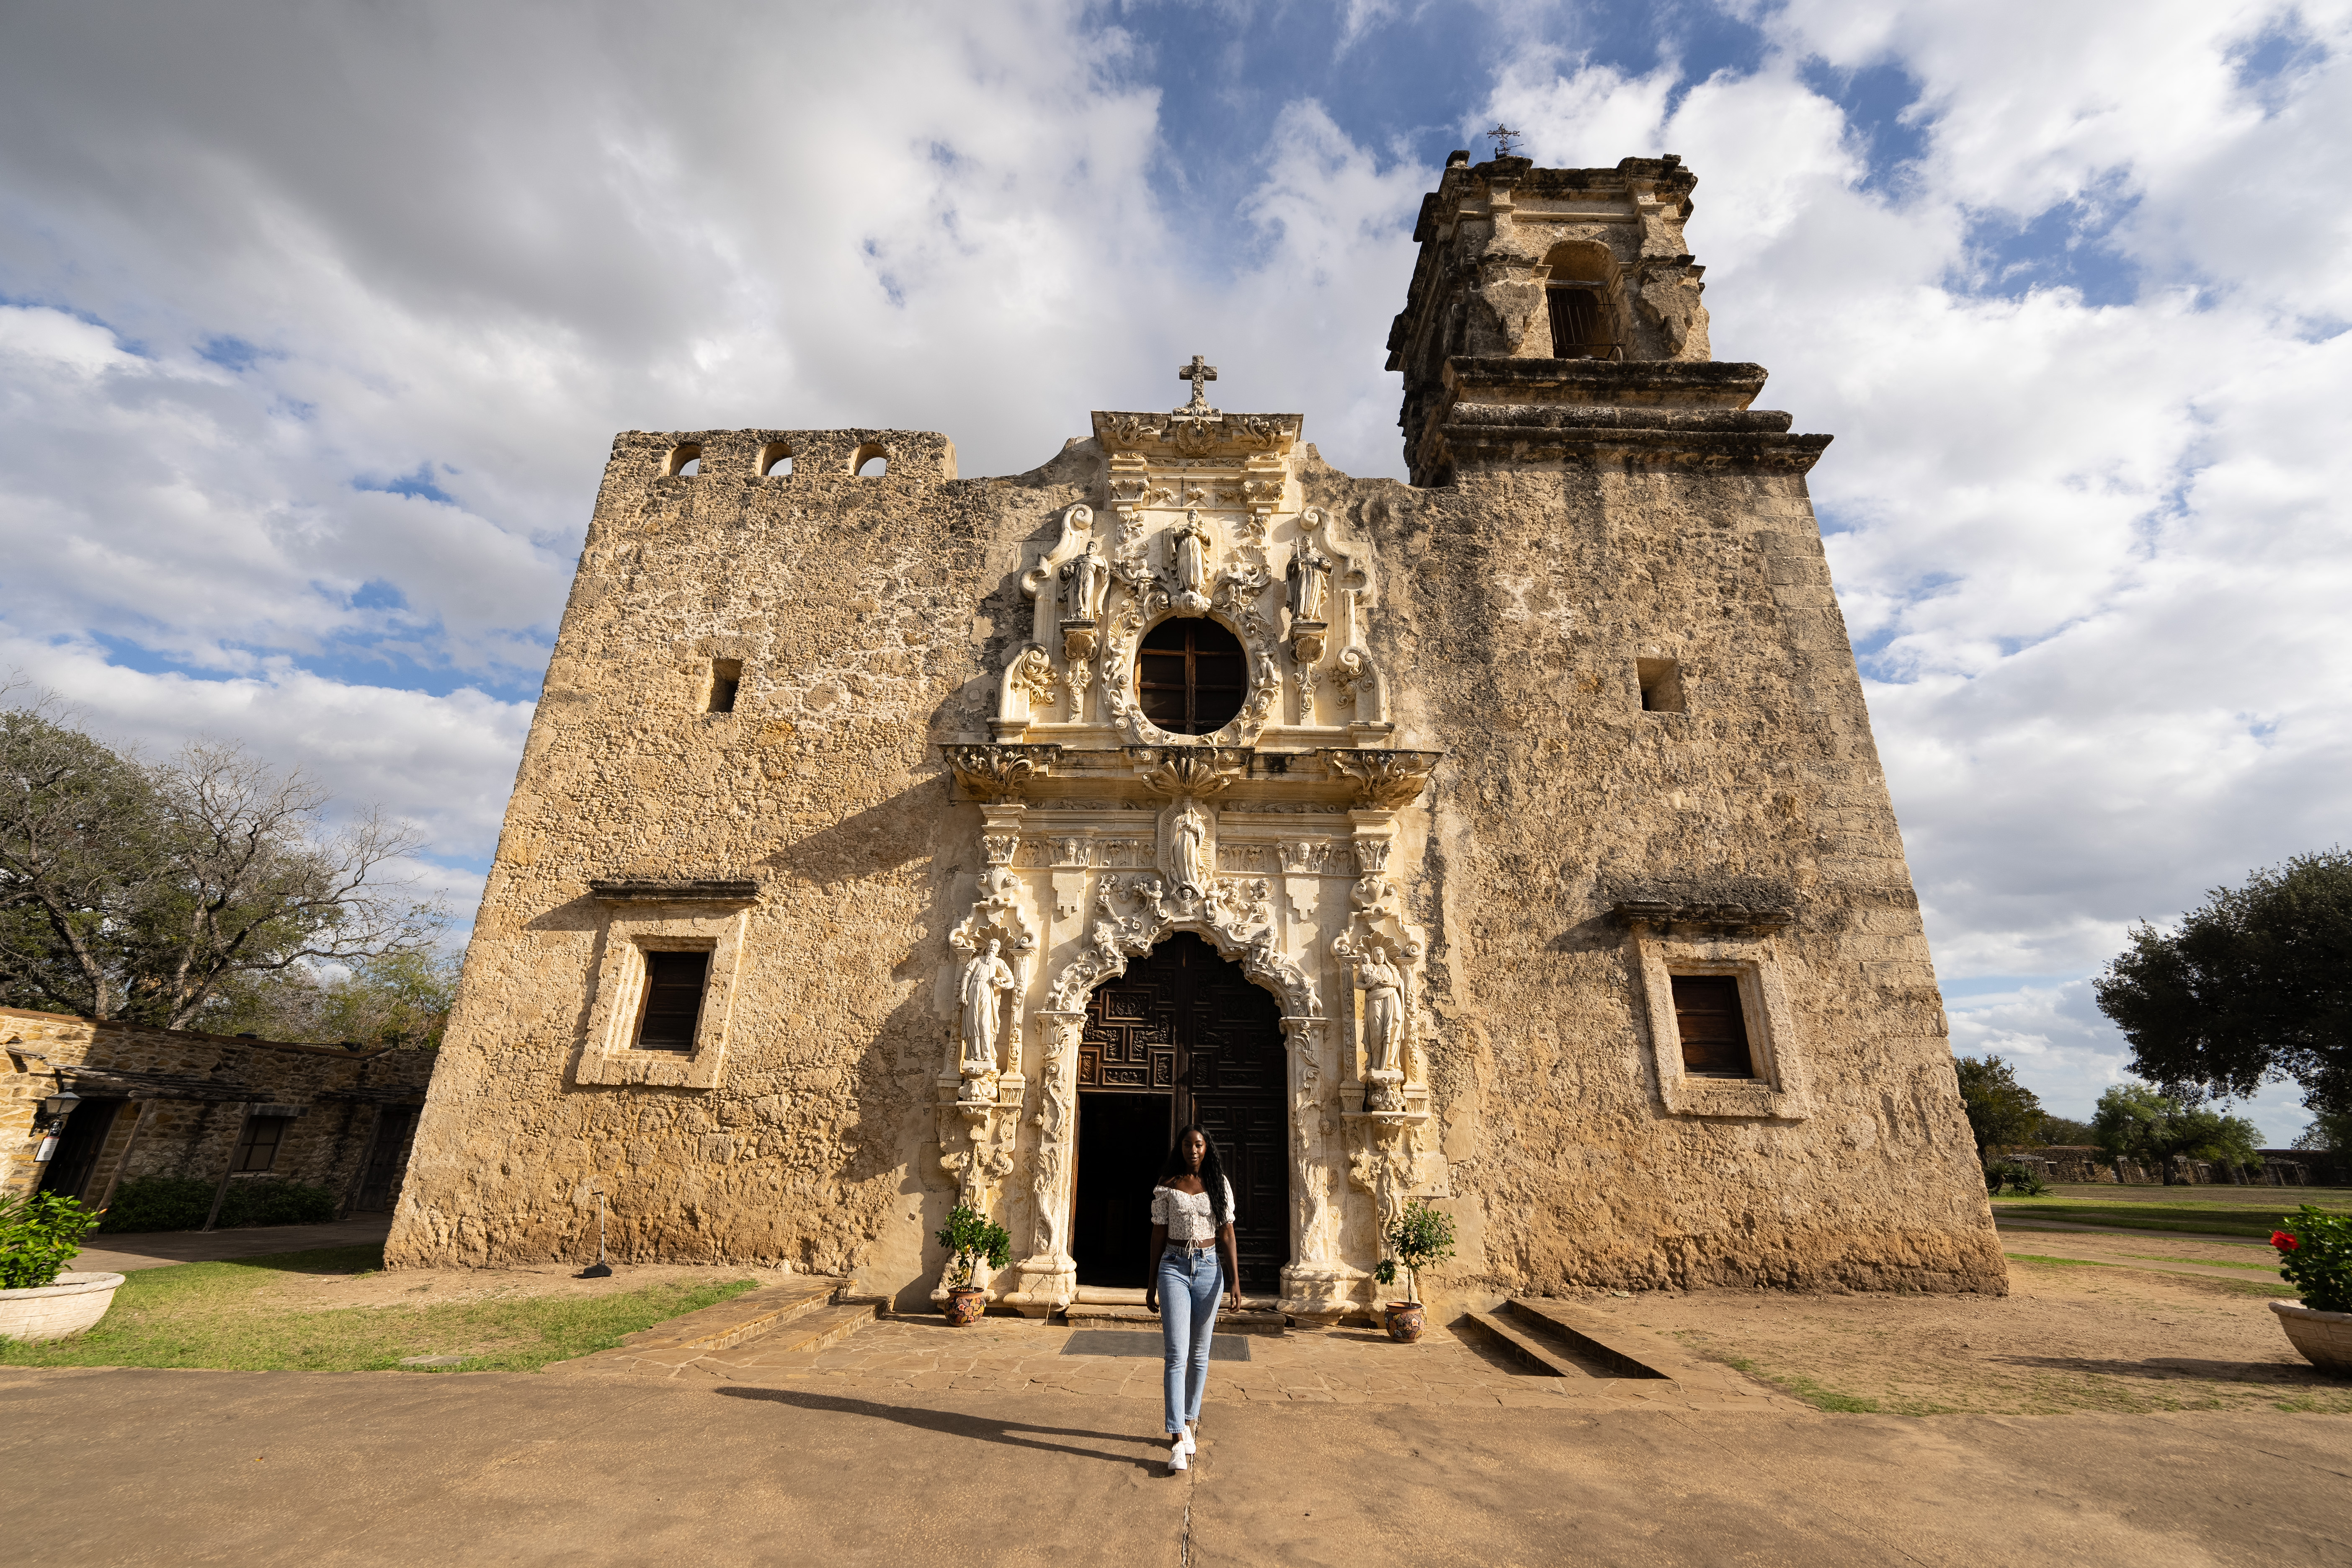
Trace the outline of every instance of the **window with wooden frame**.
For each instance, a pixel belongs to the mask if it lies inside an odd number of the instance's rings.
[[[1729,974],[1675,974],[1671,977],[1672,998],[1684,1071],[1688,1076],[1748,1079],[1757,1077],[1738,976]]]
[[[708,949],[687,951],[652,951],[645,953],[645,981],[635,1041],[635,1049],[692,1053],[709,976],[712,952]]]
[[[279,1116],[252,1116],[246,1119],[232,1162],[231,1171],[241,1173],[268,1172],[273,1168],[290,1118]]]
[[[1207,734],[1221,728],[1241,711],[1247,685],[1247,657],[1238,638],[1222,624],[1203,616],[1166,619],[1144,637],[1139,651],[1137,669],[1138,694],[1145,718],[1163,731],[1182,734]]]

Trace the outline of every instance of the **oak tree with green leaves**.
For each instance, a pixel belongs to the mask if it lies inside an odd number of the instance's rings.
[[[2293,858],[2278,868],[2255,871],[2241,888],[2217,888],[2171,931],[2141,923],[2131,931],[2131,944],[2095,984],[2097,1004],[2131,1042],[2133,1072],[2179,1098],[2244,1098],[2270,1081],[2294,1080],[2315,1112],[2352,1112],[2352,855],[2339,848]]]

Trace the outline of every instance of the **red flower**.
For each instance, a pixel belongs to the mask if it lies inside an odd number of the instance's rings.
[[[2299,1247],[2299,1240],[2290,1233],[2274,1230],[2270,1239],[2271,1245],[2282,1251],[2291,1251]]]

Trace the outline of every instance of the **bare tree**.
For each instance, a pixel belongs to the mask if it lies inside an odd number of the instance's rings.
[[[234,988],[308,975],[310,964],[358,965],[426,950],[442,924],[442,912],[393,871],[423,840],[373,809],[338,829],[327,828],[328,792],[300,770],[281,776],[233,745],[196,743],[163,766],[143,767],[33,707],[0,711],[0,990],[11,1000],[98,1018],[122,1017],[185,1028]]]
[[[126,1004],[139,943],[137,918],[171,874],[159,843],[160,806],[147,770],[62,722],[56,701],[43,695],[28,705],[0,710],[0,999],[38,1009],[58,1008],[94,1019],[118,1016]]]
[[[155,772],[172,895],[151,902],[144,920],[155,953],[146,981],[156,992],[152,1010],[168,1026],[185,1027],[233,975],[281,973],[310,962],[352,963],[425,947],[439,922],[437,910],[413,899],[413,883],[386,876],[393,864],[424,846],[422,837],[373,809],[336,832],[321,833],[329,792],[299,770],[281,776],[232,745],[197,743]]]

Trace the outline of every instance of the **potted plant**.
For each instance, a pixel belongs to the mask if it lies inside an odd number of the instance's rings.
[[[944,1227],[937,1235],[938,1241],[949,1252],[947,1318],[952,1326],[967,1326],[979,1320],[985,1309],[986,1291],[972,1282],[979,1260],[985,1258],[992,1269],[1003,1268],[1010,1258],[1010,1237],[1005,1229],[970,1207],[960,1205],[952,1210]]]
[[[1449,1259],[1454,1251],[1455,1233],[1453,1219],[1423,1199],[1413,1199],[1383,1236],[1391,1253],[1379,1263],[1375,1277],[1381,1285],[1393,1284],[1400,1268],[1403,1268],[1408,1288],[1406,1301],[1387,1303],[1386,1326],[1391,1338],[1405,1343],[1416,1342],[1425,1331],[1425,1313],[1417,1293],[1418,1272]]]
[[[2301,1292],[2301,1302],[2270,1302],[2292,1344],[2313,1364],[2336,1373],[2352,1374],[2352,1216],[2333,1215],[2306,1204],[2293,1216],[2284,1216],[2270,1240],[2281,1255],[2281,1274]]]
[[[0,1340],[32,1341],[61,1338],[88,1329],[102,1319],[124,1277],[118,1273],[66,1271],[65,1266],[79,1252],[82,1238],[97,1226],[103,1211],[89,1212],[74,1198],[47,1193],[0,1197]]]

